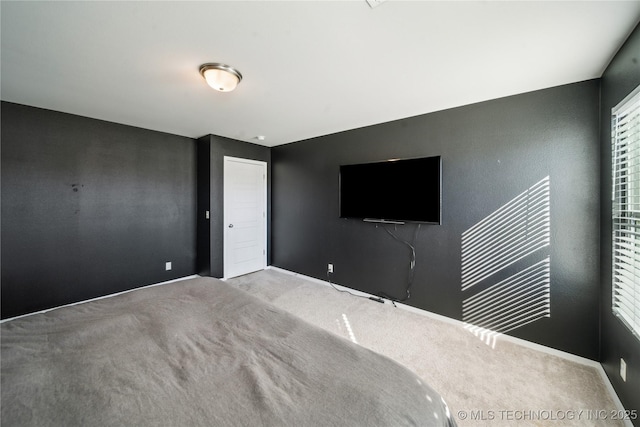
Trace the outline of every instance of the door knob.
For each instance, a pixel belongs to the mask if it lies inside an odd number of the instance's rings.
[[[229,224],[228,227],[229,228],[233,228],[234,227],[233,224]]]

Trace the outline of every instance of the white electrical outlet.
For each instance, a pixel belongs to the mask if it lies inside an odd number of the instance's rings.
[[[620,362],[620,375],[622,379],[622,380],[626,382],[626,372],[627,368],[626,363],[621,357]]]
[[[328,273],[333,273],[334,271],[334,269],[333,264],[329,263],[328,266],[328,270],[327,268]]]
[[[172,262],[166,262],[165,265],[165,270],[167,271],[172,270]]]

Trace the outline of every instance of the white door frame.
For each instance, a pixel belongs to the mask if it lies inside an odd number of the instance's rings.
[[[232,204],[228,203],[229,193],[227,189],[227,175],[226,177],[227,165],[230,162],[237,162],[262,166],[264,178],[262,192],[262,206],[263,214],[262,223],[263,229],[262,244],[263,242],[262,269],[266,268],[267,264],[267,174],[267,162],[228,156],[224,156],[223,163],[223,227],[223,278],[229,278],[229,267],[228,263],[231,257],[228,255],[230,248],[228,245],[228,239],[227,235],[229,231],[229,224],[231,224],[230,213],[228,207]]]

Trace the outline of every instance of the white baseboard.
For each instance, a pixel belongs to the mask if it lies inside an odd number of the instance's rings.
[[[568,360],[580,364],[595,368],[600,374],[605,385],[618,409],[625,410],[620,400],[602,366],[599,362],[563,351],[515,337],[502,334],[495,334],[496,340],[508,342]],[[377,296],[353,289],[334,283],[329,284],[329,282],[312,277],[282,269],[278,267],[268,266],[267,269],[271,269],[286,274],[292,275],[325,286],[335,286],[337,289],[347,291],[356,295],[367,297],[377,297]],[[411,306],[395,302],[396,306],[408,311],[463,328],[468,326],[465,322]],[[624,424],[630,427],[634,425],[627,419]]]
[[[602,365],[598,362],[598,367],[597,369],[600,374],[605,385],[608,391],[618,410],[624,411],[625,409],[616,392],[611,382]],[[633,423],[628,419],[624,419],[624,423],[626,427],[634,427]]]
[[[154,287],[176,282],[193,278],[200,277],[199,275],[192,275],[171,280],[148,285],[143,286],[111,294],[90,299],[67,304],[47,309],[21,315],[10,318],[0,320],[0,324],[9,321],[33,315],[48,312],[59,308],[72,306],[115,296],[146,288]]]

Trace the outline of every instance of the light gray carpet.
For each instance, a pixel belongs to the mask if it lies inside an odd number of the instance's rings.
[[[463,327],[399,308],[338,292],[317,282],[276,270],[267,270],[228,280],[229,283],[270,302],[312,323],[393,359],[408,367],[429,384],[445,398],[459,426],[623,426],[622,422],[611,419],[611,413],[617,409],[597,369],[589,366],[503,340],[498,339],[494,347],[486,344]]]

